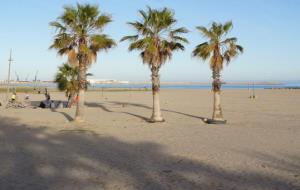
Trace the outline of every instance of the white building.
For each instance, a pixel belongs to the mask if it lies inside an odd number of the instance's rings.
[[[128,81],[120,81],[112,79],[87,79],[90,84],[127,84],[130,82]]]

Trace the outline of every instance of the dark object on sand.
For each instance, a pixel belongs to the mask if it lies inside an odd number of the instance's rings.
[[[227,122],[227,120],[219,120],[207,119],[206,117],[203,121],[208,124],[226,124]]]
[[[43,103],[45,102],[40,102],[39,108],[40,107],[41,108],[45,108],[47,106]]]

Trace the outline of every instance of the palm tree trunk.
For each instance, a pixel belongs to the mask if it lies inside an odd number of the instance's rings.
[[[160,100],[159,96],[160,86],[159,72],[159,68],[155,67],[152,67],[151,69],[152,73],[151,78],[152,76],[152,84],[153,102],[153,110],[152,115],[150,121],[153,122],[161,122],[165,121],[163,117],[162,116],[160,106]]]
[[[72,98],[71,99],[72,95],[69,95],[68,97],[67,108],[71,108],[71,104]]]
[[[222,115],[221,100],[221,96],[220,98],[221,92],[221,86],[220,75],[220,71],[217,69],[213,69],[213,74],[212,72],[213,78],[213,84],[212,82],[214,96],[213,109],[213,114],[212,119],[218,121],[224,121],[223,114]]]
[[[85,88],[86,82],[86,70],[85,66],[84,61],[80,60],[79,63],[79,72],[78,76],[79,86],[78,99],[77,104],[75,117],[75,121],[80,122],[84,121],[85,113],[85,104],[84,106],[85,100],[85,92],[86,86]]]
[[[68,98],[68,100],[67,107],[70,108],[71,108],[74,102],[74,100],[75,94],[73,93],[71,93]]]

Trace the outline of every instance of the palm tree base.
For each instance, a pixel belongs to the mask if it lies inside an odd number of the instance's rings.
[[[150,123],[163,122],[165,122],[165,119],[161,117],[151,117],[149,120]]]
[[[226,124],[227,122],[227,120],[221,120],[209,119],[205,118],[207,119],[204,119],[204,122],[208,124]]]

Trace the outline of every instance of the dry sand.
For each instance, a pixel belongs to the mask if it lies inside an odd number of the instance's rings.
[[[7,190],[116,190],[120,189],[137,190],[175,190],[225,190],[229,189],[254,190],[300,190],[300,90],[257,90],[257,100],[251,100],[247,98],[248,90],[225,90],[222,94],[222,102],[225,116],[228,121],[228,125],[208,125],[202,122],[202,117],[210,117],[212,112],[212,96],[210,90],[161,90],[161,103],[166,123],[149,124],[146,120],[151,114],[151,92],[105,92],[103,98],[100,92],[87,92],[86,124],[78,125],[68,121],[74,116],[75,108],[54,110],[40,109],[8,109],[0,108],[0,190]],[[52,93],[52,99],[64,99],[64,93]],[[31,100],[38,101],[44,99],[43,95],[31,95]]]

